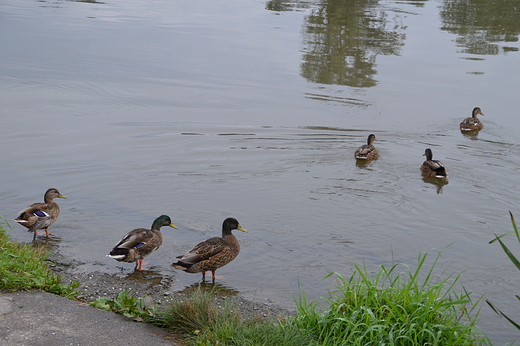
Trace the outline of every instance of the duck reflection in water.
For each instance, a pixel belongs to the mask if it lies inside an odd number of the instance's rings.
[[[45,248],[46,251],[50,251],[54,249],[58,249],[58,248],[61,243],[61,238],[58,236],[54,235],[53,237],[37,236],[33,237],[32,244],[35,247],[41,247]]]
[[[437,194],[439,194],[443,192],[443,187],[449,183],[447,179],[443,178],[429,177],[423,177],[423,181],[426,183],[428,183],[436,186],[436,190]]]
[[[171,283],[172,279],[166,277],[159,272],[152,269],[149,269],[145,271],[134,271],[123,278],[129,281],[135,282],[141,284],[146,284],[148,288],[156,286],[169,286],[169,283]]]
[[[369,170],[374,170],[371,167],[373,163],[373,161],[359,160],[355,160],[356,162],[356,166],[359,168]]]
[[[194,283],[186,287],[180,292],[186,294],[191,294],[197,291],[209,292],[218,296],[235,296],[239,295],[239,291],[233,288],[223,284],[220,282],[210,282],[203,280],[200,282]]]
[[[478,137],[479,131],[475,131],[463,132],[461,130],[461,132],[463,136],[472,140],[478,140]]]

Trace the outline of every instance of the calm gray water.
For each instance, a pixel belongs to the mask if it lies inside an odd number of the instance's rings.
[[[520,275],[497,244],[487,244],[497,234],[511,231],[508,209],[520,218],[519,191],[520,129],[518,125],[520,1],[439,1],[210,1],[61,1],[5,0],[0,5],[0,214],[11,220],[27,204],[40,201],[46,188],[55,187],[70,198],[58,201],[63,213],[51,229],[56,237],[48,241],[64,254],[85,263],[80,270],[105,272],[166,285],[176,292],[199,282],[201,276],[174,271],[168,264],[199,241],[219,234],[223,219],[235,216],[249,232],[237,234],[243,248],[237,260],[219,270],[221,289],[292,308],[300,284],[310,300],[326,294],[335,281],[322,279],[332,271],[347,277],[364,261],[370,271],[400,262],[414,267],[419,253],[432,249],[443,250],[437,275],[462,274],[461,282],[475,299],[483,295],[520,321],[515,304]],[[163,229],[164,245],[147,259],[151,272],[132,274],[133,266],[104,257],[123,234],[136,227],[148,227],[159,214],[169,214],[179,230]],[[479,326],[499,345],[518,337],[518,333],[483,304]],[[449,183],[444,185],[423,179],[419,170],[427,146],[449,171]],[[381,158],[365,166],[357,165],[352,153],[374,132]],[[457,126],[477,105],[483,109],[484,129],[476,136],[462,135]],[[33,235],[13,224],[12,238],[30,242]]]

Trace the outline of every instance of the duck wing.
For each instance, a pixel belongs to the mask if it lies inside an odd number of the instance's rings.
[[[218,237],[213,237],[202,242],[196,245],[194,248],[184,255],[178,257],[180,262],[191,264],[194,264],[199,262],[210,258],[222,252],[228,245],[222,238]]]
[[[366,156],[367,155],[372,152],[375,148],[374,146],[370,145],[363,145],[356,151],[356,155]]]
[[[431,170],[436,171],[440,169],[444,169],[444,165],[440,161],[436,160],[429,160],[431,161],[426,161],[424,162]]]
[[[151,240],[155,235],[153,231],[146,229],[142,228],[140,229],[135,229],[126,234],[118,243],[114,248],[115,250],[116,248],[131,249],[141,247]]]
[[[13,220],[29,228],[29,231],[36,229],[41,229],[47,227],[53,223],[53,217],[52,212],[47,204],[43,203],[35,203],[20,211],[18,217]]]

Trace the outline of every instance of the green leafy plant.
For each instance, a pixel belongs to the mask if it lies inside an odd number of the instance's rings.
[[[516,267],[516,268],[520,270],[520,262],[514,255],[501,239],[502,238],[509,235],[515,235],[520,244],[520,235],[518,231],[517,226],[513,214],[509,211],[510,216],[514,231],[498,236],[495,233],[495,238],[489,242],[490,244],[498,241],[501,246],[503,250],[511,261]],[[491,308],[494,312],[503,317],[507,320],[518,329],[520,330],[520,324],[516,322],[496,307],[488,300],[485,301]],[[516,295],[516,299],[520,300],[520,296]]]
[[[78,295],[78,291],[76,290],[80,287],[80,282],[78,281],[73,281],[70,285],[68,284],[62,284],[60,283],[51,285],[45,289],[47,292],[51,293],[70,299],[75,299]]]
[[[124,290],[119,293],[115,299],[103,297],[89,304],[97,308],[118,313],[131,318],[140,319],[144,320],[151,316],[154,316],[154,307],[148,307],[145,298],[137,298],[132,296]]]

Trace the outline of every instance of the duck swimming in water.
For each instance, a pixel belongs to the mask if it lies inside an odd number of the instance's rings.
[[[472,112],[472,117],[465,118],[460,124],[460,130],[466,132],[473,131],[477,131],[483,128],[483,123],[479,120],[477,116],[480,114],[480,115],[484,116],[484,115],[479,107],[475,107]]]

